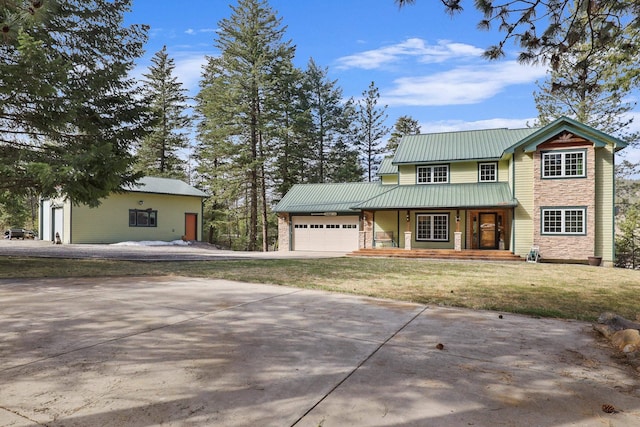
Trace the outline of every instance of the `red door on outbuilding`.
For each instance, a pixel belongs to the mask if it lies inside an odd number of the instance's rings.
[[[193,213],[185,213],[185,240],[189,241],[193,241],[197,240],[197,214]]]

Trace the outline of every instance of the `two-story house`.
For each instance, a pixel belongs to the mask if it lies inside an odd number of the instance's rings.
[[[375,183],[307,184],[295,185],[275,207],[279,220],[279,250],[353,251],[358,249],[391,246],[399,249],[504,250],[524,258],[535,245],[545,260],[586,261],[588,257],[601,257],[608,266],[614,262],[614,154],[627,145],[622,141],[569,118],[563,117],[544,127],[519,129],[499,129],[411,135],[402,139],[393,157],[384,159],[378,173],[380,181]]]

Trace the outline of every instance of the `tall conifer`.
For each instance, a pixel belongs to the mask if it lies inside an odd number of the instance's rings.
[[[267,245],[266,194],[265,160],[269,153],[264,139],[270,112],[265,110],[267,104],[265,100],[273,94],[277,65],[283,61],[290,61],[294,53],[294,47],[283,39],[285,28],[264,0],[239,0],[237,6],[232,6],[232,15],[227,19],[220,21],[215,45],[220,52],[220,57],[210,58],[198,98],[198,109],[202,117],[201,132],[203,136],[200,146],[201,169],[215,168],[215,161],[208,161],[205,155],[210,152],[221,152],[214,145],[223,144],[228,155],[227,159],[217,159],[224,162],[228,172],[235,177],[242,175],[243,192],[236,201],[246,208],[245,228],[242,232],[246,239],[246,250],[257,250],[259,213],[261,213],[263,250]]]
[[[0,1],[0,19],[3,30],[0,42],[0,190],[20,194],[31,191],[47,196],[62,194],[77,203],[97,204],[101,198],[135,180],[136,176],[131,173],[131,148],[144,134],[145,108],[139,96],[135,81],[129,76],[135,61],[143,52],[147,28],[139,25],[124,26],[124,14],[130,10],[131,0],[111,1],[106,0],[28,1]],[[36,8],[32,14],[29,8]]]
[[[149,68],[148,73],[144,74],[143,86],[145,97],[150,107],[152,118],[150,133],[143,140],[137,152],[136,170],[150,176],[162,176],[178,178],[186,178],[186,161],[180,157],[178,151],[189,146],[188,133],[188,127],[191,121],[190,116],[186,114],[188,108],[186,90],[174,74],[175,66],[174,60],[170,58],[165,45],[151,60],[152,64]]]

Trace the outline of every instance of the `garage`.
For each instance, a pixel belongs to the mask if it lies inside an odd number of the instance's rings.
[[[293,238],[292,249],[302,251],[353,251],[358,249],[359,227],[359,216],[294,216],[292,219],[292,236]]]

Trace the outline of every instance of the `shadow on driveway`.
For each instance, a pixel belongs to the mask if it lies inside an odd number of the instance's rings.
[[[473,426],[524,425],[565,426],[640,425],[640,388],[637,373],[611,359],[611,352],[586,323],[527,317],[420,305],[307,290],[206,279],[164,278],[132,278],[0,280],[0,426],[144,426],[159,425],[194,426],[213,425],[236,426]],[[611,404],[621,412],[610,414],[602,413],[602,404]]]

